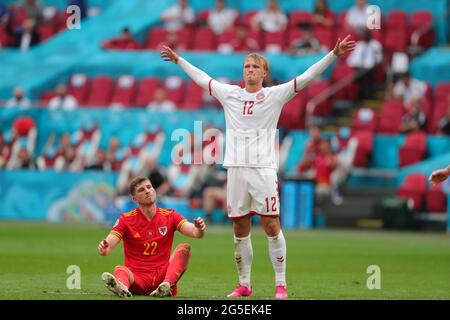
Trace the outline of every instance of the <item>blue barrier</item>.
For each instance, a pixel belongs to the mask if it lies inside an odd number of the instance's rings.
[[[315,182],[311,180],[298,179],[286,179],[282,184],[280,201],[281,199],[281,224],[283,228],[289,229],[296,228],[309,229],[313,228],[314,218]]]

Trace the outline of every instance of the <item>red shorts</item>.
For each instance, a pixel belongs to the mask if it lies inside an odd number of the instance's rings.
[[[129,288],[131,293],[137,295],[148,295],[157,288],[160,283],[164,280],[167,268],[163,268],[162,270],[146,272],[144,273],[132,272],[134,280],[133,284]]]

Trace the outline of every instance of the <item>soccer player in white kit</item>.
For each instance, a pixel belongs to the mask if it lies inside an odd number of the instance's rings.
[[[277,125],[283,105],[291,99],[321,73],[339,56],[346,52],[354,49],[356,43],[347,37],[342,40],[338,39],[334,49],[300,75],[288,82],[270,87],[263,87],[263,82],[269,71],[269,67],[266,58],[256,53],[247,54],[243,66],[243,76],[245,83],[245,88],[218,82],[201,70],[192,65],[167,46],[162,48],[161,57],[166,61],[170,61],[180,66],[194,82],[218,99],[223,107],[226,121],[226,147],[224,165],[227,170],[227,199],[228,215],[233,221],[235,251],[235,257],[239,278],[238,286],[227,297],[252,296],[251,276],[251,267],[253,256],[251,240],[251,218],[255,213],[261,217],[261,225],[268,237],[269,253],[275,273],[275,298],[288,298],[286,286],[286,243],[281,229],[279,217],[279,203],[275,143]]]

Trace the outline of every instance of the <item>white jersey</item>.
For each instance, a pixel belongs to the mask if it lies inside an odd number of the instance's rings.
[[[224,109],[226,124],[226,147],[224,163],[224,167],[241,167],[278,168],[278,153],[276,150],[277,126],[283,105],[296,95],[297,91],[295,87],[295,79],[289,82],[276,86],[263,88],[259,91],[255,93],[249,93],[245,89],[235,85],[224,84],[211,79],[209,84],[210,94],[218,99]]]

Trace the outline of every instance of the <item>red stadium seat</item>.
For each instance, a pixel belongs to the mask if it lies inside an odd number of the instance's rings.
[[[204,94],[209,94],[194,82],[190,80],[190,81],[187,82],[186,87],[186,93],[182,102],[180,106],[183,109],[193,110],[197,109],[203,105],[204,101]]]
[[[318,95],[323,92],[329,89],[330,85],[328,81],[324,80],[314,81],[308,88],[307,91],[308,96],[308,100],[310,100]],[[317,105],[314,110],[313,114],[317,116],[323,116],[325,117],[330,115],[331,111],[331,103],[330,99],[328,99],[323,102]]]
[[[86,74],[76,74],[72,75],[68,82],[68,92],[76,98],[80,105],[81,105],[85,104],[90,88],[90,83],[89,79]]]
[[[215,36],[213,32],[210,28],[199,28],[194,32],[192,49],[194,50],[211,51],[216,50],[217,45]]]
[[[427,149],[427,134],[424,132],[418,131],[420,132],[412,132],[406,135],[405,143],[400,147],[399,152],[399,163],[400,167],[411,165],[415,163],[419,162],[425,158]]]
[[[336,83],[348,77],[355,76],[356,70],[345,63],[339,63],[339,60],[332,72],[331,79],[331,83]],[[357,81],[353,81],[338,91],[333,95],[334,99],[349,100],[357,100],[359,92],[359,87]]]
[[[194,34],[195,31],[190,27],[185,27],[176,31],[178,37],[179,45],[187,50],[190,50],[192,47],[192,41]]]
[[[161,86],[160,82],[158,78],[150,77],[146,77],[148,78],[142,78],[137,87],[137,91],[135,101],[135,105],[140,106],[147,106],[154,99],[155,91]]]
[[[384,134],[397,134],[399,131],[402,118],[404,112],[403,109],[403,102],[399,100],[391,100],[383,103],[379,115],[379,120],[377,128],[377,132]]]
[[[180,104],[184,94],[185,94],[185,85],[183,81],[180,77],[172,76],[174,77],[169,77],[165,79],[164,83],[164,87],[166,91],[167,99],[172,101],[176,106],[178,109],[180,106]]]
[[[40,104],[43,106],[47,106],[49,101],[54,97],[56,96],[56,92],[54,91],[47,91],[43,93],[40,98]]]
[[[411,14],[409,30],[409,35],[412,35],[415,31],[420,30],[428,29],[427,33],[426,31],[419,39],[418,45],[424,46],[428,48],[432,46],[434,42],[435,36],[435,31],[431,28],[433,28],[433,18],[431,12],[427,11],[416,11]]]
[[[352,121],[352,131],[354,132],[365,131],[375,132],[376,127],[377,123],[377,119],[375,111],[372,109],[366,108],[362,108],[357,110],[356,114]]]
[[[1,25],[0,26],[0,47],[2,48],[6,47],[10,45],[10,41],[8,33],[6,30],[6,28]]]
[[[148,31],[147,40],[145,46],[145,48],[154,50],[159,49],[157,48],[160,43],[165,41],[167,35],[167,31],[165,28],[161,27],[154,27]]]
[[[321,45],[326,47],[328,51],[335,47],[334,46],[335,42],[335,35],[334,30],[330,29],[320,28],[313,30],[313,34],[315,38],[319,41]]]
[[[286,41],[286,36],[284,31],[282,32],[266,32],[264,35],[265,51],[278,53],[283,51],[285,47]]]
[[[384,48],[390,56],[395,52],[405,52],[408,38],[407,40],[407,30],[403,29],[388,29],[385,34],[384,47]],[[390,59],[387,60],[390,61]]]
[[[427,128],[429,133],[433,134],[437,133],[439,127],[439,123],[442,118],[447,114],[447,110],[448,106],[446,102],[436,102],[434,106],[432,112],[432,114],[430,118],[429,117],[430,121],[428,121],[429,124]]]
[[[118,78],[115,84],[112,96],[110,103],[116,105],[120,105],[128,107],[134,103],[134,100],[137,86],[136,81],[134,77],[129,75],[123,75]]]
[[[86,102],[87,105],[92,106],[108,106],[110,102],[113,80],[108,76],[99,76],[92,79],[91,84],[91,90]]]
[[[425,175],[421,173],[412,173],[406,177],[404,181],[399,188],[396,193],[399,197],[406,199],[413,199],[413,208],[416,212],[420,212],[422,210],[425,198],[425,195],[427,191],[427,179]]]
[[[373,132],[369,131],[360,131],[352,133],[351,135],[357,139],[358,143],[353,163],[354,167],[360,167],[364,168],[369,166],[374,144],[373,145],[374,136]]]
[[[253,18],[258,12],[258,10],[252,10],[250,11],[249,11],[240,15],[240,16],[237,20],[237,24],[244,26],[250,29],[252,28],[252,22]]]
[[[302,90],[292,99],[287,103],[284,106],[281,113],[279,123],[280,127],[287,129],[305,129],[305,118],[306,96],[306,91]]]
[[[448,97],[450,94],[450,82],[441,82],[437,84],[434,91],[434,100],[436,103],[443,102],[447,102]]]
[[[447,198],[446,194],[441,190],[442,186],[443,185],[439,184],[433,187],[432,187],[428,190],[427,191],[425,196],[426,210],[427,212],[440,213],[446,213],[447,211]]]
[[[299,23],[303,23],[312,24],[312,22],[313,16],[311,12],[306,11],[302,11],[298,10],[300,11],[291,11],[289,17],[289,27],[292,28],[297,28]]]
[[[408,16],[406,12],[404,11],[399,11],[395,10],[390,12],[387,16],[386,21],[386,28],[389,30],[407,30],[408,26]]]
[[[54,25],[51,23],[44,23],[40,25],[39,24],[37,31],[39,35],[39,42],[43,42],[47,40],[52,37],[55,33],[56,31]]]

